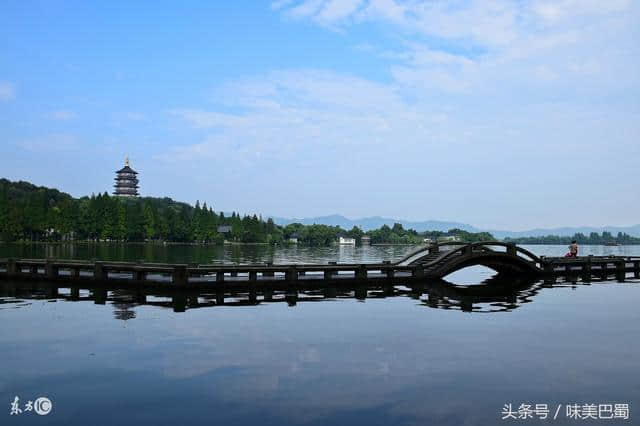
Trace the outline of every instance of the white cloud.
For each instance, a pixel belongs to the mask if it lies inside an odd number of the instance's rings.
[[[232,115],[193,109],[177,109],[169,111],[172,114],[181,117],[186,121],[197,127],[204,128],[222,126],[233,126],[242,125],[246,120],[239,116],[234,116]]]
[[[392,52],[378,39],[389,35],[383,31],[353,43],[363,54],[380,55],[389,77],[381,82],[348,73],[316,69],[288,69],[247,77],[215,89],[216,108],[181,107],[169,112],[194,130],[196,137],[162,156],[159,160],[190,162],[190,176],[199,168],[216,182],[233,181],[267,211],[277,213],[283,204],[294,210],[302,202],[308,215],[328,213],[322,206],[342,204],[333,187],[353,194],[353,205],[346,203],[341,213],[363,215],[357,200],[411,212],[432,204],[440,217],[454,217],[470,203],[482,206],[488,192],[495,194],[494,205],[506,208],[523,222],[539,223],[541,215],[558,216],[542,207],[547,198],[561,199],[564,194],[544,194],[540,188],[557,185],[556,169],[607,153],[594,193],[606,194],[606,186],[616,183],[621,170],[628,171],[637,148],[628,140],[639,135],[636,101],[640,86],[638,67],[639,48],[634,39],[638,10],[624,1],[601,9],[566,1],[558,11],[539,10],[539,4],[506,1],[453,3],[381,0],[344,3],[336,10],[330,1],[290,2],[278,6],[281,13],[295,19],[309,19],[325,27],[342,29],[347,38],[349,27],[373,21],[388,24],[401,47]],[[474,210],[472,222],[492,221],[496,206]],[[512,194],[519,193],[525,183],[531,194],[519,207],[511,205]],[[273,182],[278,182],[278,191],[298,201],[290,202],[274,196]],[[523,165],[544,170],[539,174],[523,174]],[[578,179],[589,180],[588,170],[573,170]],[[221,182],[213,189],[223,197],[227,190]],[[613,167],[615,157],[625,159],[620,168]],[[582,210],[591,210],[586,200]]]
[[[12,84],[5,82],[0,81],[0,101],[7,101],[13,99],[15,96],[14,88]]]
[[[570,19],[591,14],[603,14],[623,11],[631,5],[631,0],[610,0],[606,1],[596,0],[544,0],[533,2],[531,9],[538,16],[548,23],[556,23],[563,19]]]
[[[473,0],[464,2],[377,0],[340,2],[340,9],[335,9],[335,1],[304,0],[292,2],[281,12],[298,19],[309,19],[322,25],[347,28],[352,25],[377,22],[391,26],[394,35],[406,39],[405,50],[381,53],[388,59],[395,59],[392,69],[398,84],[406,83],[414,87],[437,88],[456,92],[487,87],[487,81],[516,80],[518,85],[525,83],[525,76],[532,84],[572,82],[577,73],[581,79],[591,76],[596,85],[601,85],[605,76],[621,71],[624,78],[607,79],[612,83],[626,82],[637,67],[635,58],[621,58],[618,52],[638,43],[634,40],[637,6],[628,0],[614,0],[607,2],[592,0],[569,0],[522,2],[511,0]],[[557,78],[549,79],[550,72],[540,73],[541,68],[552,69]],[[374,54],[381,54],[373,49],[368,49]],[[638,48],[633,46],[632,51],[638,53]]]
[[[134,121],[142,121],[146,119],[146,115],[145,114],[140,112],[130,111],[131,112],[126,112],[125,111],[124,116],[127,120]]]
[[[329,22],[343,19],[357,11],[359,7],[363,2],[363,0],[331,0],[326,2],[321,10],[317,15],[319,20]]]
[[[387,141],[391,131],[409,136],[414,129],[430,122],[439,122],[442,116],[428,111],[417,111],[406,103],[394,88],[359,78],[326,71],[314,70],[300,70],[270,73],[267,77],[232,85],[222,90],[238,94],[235,109],[240,108],[244,112],[233,114],[193,109],[177,109],[170,112],[198,128],[215,128],[219,131],[203,143],[187,149],[192,155],[201,156],[208,148],[212,153],[220,152],[221,144],[231,148],[236,153],[241,152],[252,156],[254,152],[274,159],[291,158],[302,153],[328,149],[343,152],[351,152],[358,147],[371,147]],[[402,144],[415,143],[415,138],[403,136]],[[248,94],[257,89],[258,95],[250,99]]]
[[[77,149],[79,145],[79,142],[76,136],[71,134],[50,134],[28,139],[19,140],[16,144],[19,148],[29,151],[36,152],[57,152]]]
[[[54,110],[56,111],[51,111],[48,115],[49,118],[54,120],[61,121],[66,121],[74,119],[78,116],[77,115],[74,111],[68,110]]]
[[[277,10],[278,10],[292,3],[293,3],[294,0],[276,0],[278,1],[273,1],[271,5],[272,9]]]

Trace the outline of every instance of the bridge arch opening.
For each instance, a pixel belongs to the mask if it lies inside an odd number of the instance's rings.
[[[497,275],[498,271],[487,266],[481,265],[472,265],[454,271],[443,277],[444,280],[457,284],[468,286],[469,285],[481,285],[485,281]]]

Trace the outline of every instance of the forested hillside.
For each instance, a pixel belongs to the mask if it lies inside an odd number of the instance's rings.
[[[270,220],[264,221],[255,215],[241,217],[235,213],[228,217],[221,213],[215,213],[210,206],[197,204],[193,206],[167,198],[127,198],[111,196],[106,193],[76,199],[57,190],[33,185],[26,182],[12,182],[0,178],[0,238],[4,241],[27,240],[33,241],[50,240],[114,240],[133,241],[156,240],[185,242],[189,241],[208,242],[222,242],[224,237],[217,232],[218,225],[228,225],[232,228],[226,239],[242,242],[273,242],[282,241],[282,231]]]
[[[215,212],[211,206],[197,202],[195,206],[165,198],[112,196],[106,193],[76,198],[55,189],[41,187],[25,182],[14,182],[0,178],[0,241],[155,241],[213,243],[230,242],[280,244],[294,238],[299,243],[311,245],[328,245],[336,243],[340,236],[353,237],[359,243],[365,233],[357,226],[347,231],[339,226],[290,224],[285,227],[277,226],[271,218],[264,220],[256,215],[240,215],[236,213],[226,216],[221,212]],[[405,229],[398,222],[391,227],[384,225],[378,229],[367,232],[372,244],[421,244],[426,236],[434,240],[443,237],[455,236],[462,241],[493,240],[490,233],[471,233],[456,228],[447,232],[435,231],[419,233],[412,229]],[[226,228],[223,233],[217,232],[221,226]]]

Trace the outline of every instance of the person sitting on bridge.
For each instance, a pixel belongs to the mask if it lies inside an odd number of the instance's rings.
[[[569,252],[564,256],[566,257],[577,257],[578,255],[578,245],[576,240],[572,240],[570,246],[567,248],[569,248]]]

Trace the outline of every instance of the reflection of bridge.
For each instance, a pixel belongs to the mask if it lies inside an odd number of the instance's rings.
[[[594,276],[604,279],[613,274],[619,280],[624,280],[628,272],[632,272],[636,278],[640,277],[640,257],[602,257],[554,258],[540,257],[514,244],[498,242],[477,243],[442,243],[423,248],[395,263],[388,262],[363,264],[298,264],[202,265],[66,260],[0,259],[0,278],[25,279],[42,279],[62,281],[90,280],[96,282],[134,283],[138,285],[152,285],[172,283],[176,285],[237,287],[267,287],[311,285],[315,282],[342,282],[349,280],[374,282],[395,280],[410,281],[419,281],[442,278],[453,272],[470,266],[481,265],[495,270],[500,275],[525,277],[569,275],[579,274],[589,279]]]
[[[461,286],[442,280],[425,281],[408,287],[402,285],[354,283],[337,286],[330,284],[318,288],[302,290],[294,289],[254,292],[250,289],[207,289],[175,286],[115,288],[88,281],[84,284],[64,284],[48,281],[10,281],[0,282],[0,303],[24,304],[26,299],[54,299],[75,302],[92,302],[96,304],[109,304],[113,306],[116,319],[127,320],[135,317],[135,308],[142,305],[171,309],[176,312],[221,306],[234,307],[255,306],[274,303],[285,303],[292,307],[304,303],[354,299],[361,301],[394,297],[405,297],[415,299],[424,307],[485,313],[508,312],[532,301],[541,289],[563,284],[548,285],[536,280],[504,279],[493,277],[479,285]]]

